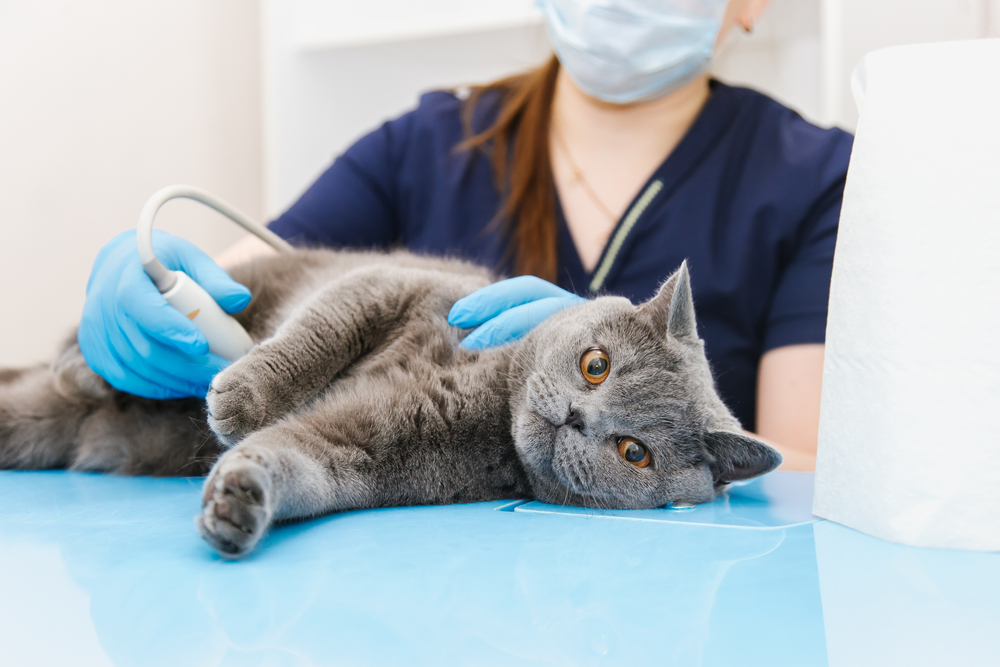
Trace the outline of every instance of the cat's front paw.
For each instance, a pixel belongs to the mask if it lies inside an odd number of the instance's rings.
[[[251,457],[238,452],[232,452],[220,459],[206,482],[203,497],[203,510],[196,520],[196,525],[202,537],[225,558],[239,558],[247,554],[258,543],[270,523],[273,513],[273,487],[270,475],[266,468]]]
[[[218,374],[211,383],[207,397],[208,415],[209,425],[223,443],[232,446],[263,426],[266,418],[266,402],[256,386],[253,376],[244,371],[243,364],[237,363]]]

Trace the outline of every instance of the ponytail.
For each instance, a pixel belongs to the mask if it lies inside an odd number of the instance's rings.
[[[557,276],[557,240],[555,215],[556,193],[552,172],[549,147],[549,134],[552,105],[559,66],[557,58],[553,56],[547,63],[532,71],[503,79],[474,89],[464,104],[462,115],[467,138],[459,146],[459,150],[484,149],[491,153],[494,181],[503,198],[503,205],[496,219],[506,225],[509,239],[508,258],[512,258],[518,275],[530,274],[554,282]],[[500,95],[501,105],[494,125],[477,134],[473,134],[473,114],[478,101],[488,92]]]

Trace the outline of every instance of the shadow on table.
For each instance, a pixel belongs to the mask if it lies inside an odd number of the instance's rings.
[[[821,522],[815,526],[817,555],[831,667],[976,665],[997,664],[1000,654],[1000,553],[990,553],[907,547],[872,537],[832,522]]]

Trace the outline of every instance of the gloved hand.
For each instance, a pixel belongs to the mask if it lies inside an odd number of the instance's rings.
[[[143,269],[139,259],[134,230],[118,235],[102,248],[95,261],[87,286],[87,296],[78,332],[78,341],[84,357],[90,367],[118,390],[149,398],[158,399],[205,396],[212,377],[230,363],[208,352],[207,339],[193,323],[167,303]],[[162,231],[154,230],[152,240],[156,256],[168,269],[184,271],[206,290],[226,312],[232,314],[245,308],[251,297],[249,290],[231,279],[225,271],[191,243]]]
[[[520,276],[489,285],[457,301],[451,309],[448,318],[449,324],[463,328],[477,327],[460,344],[467,349],[480,349],[497,346],[518,339],[555,312],[588,301],[542,279],[532,276]]]

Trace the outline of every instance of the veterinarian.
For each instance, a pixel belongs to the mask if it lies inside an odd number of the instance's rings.
[[[470,346],[497,344],[522,334],[557,309],[603,293],[644,301],[686,257],[690,267],[699,328],[723,399],[745,427],[777,446],[789,470],[814,468],[829,282],[843,188],[852,140],[845,132],[818,128],[765,95],[713,81],[707,73],[713,51],[730,28],[750,30],[769,0],[539,0],[556,56],[538,69],[475,89],[468,95],[443,91],[425,94],[414,110],[383,125],[351,146],[270,228],[293,243],[312,246],[379,248],[402,245],[414,251],[460,256],[512,275],[536,275],[501,282],[457,303],[451,320],[466,327],[486,322],[467,339]],[[90,366],[121,390],[154,398],[202,395],[223,361],[208,354],[202,334],[161,299],[140,269],[134,242],[118,238],[103,249],[95,262],[79,333],[80,346]],[[162,262],[192,274],[230,313],[243,309],[251,296],[208,257],[181,239],[160,233],[155,243]],[[218,259],[224,265],[270,250],[260,240],[246,239]]]

